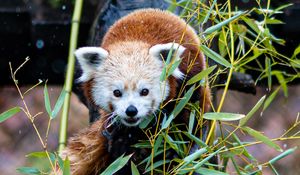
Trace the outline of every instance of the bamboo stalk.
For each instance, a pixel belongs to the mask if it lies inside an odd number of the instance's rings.
[[[70,100],[72,90],[72,86],[74,77],[74,73],[75,61],[74,52],[77,46],[78,34],[82,9],[83,0],[76,0],[75,3],[73,15],[72,20],[71,31],[69,48],[68,59],[68,63],[66,77],[64,85],[64,90],[67,92],[64,100],[64,104],[63,106],[61,120],[60,124],[59,139],[59,146],[58,151],[61,152],[64,147],[65,147],[67,138],[68,115],[69,114]]]

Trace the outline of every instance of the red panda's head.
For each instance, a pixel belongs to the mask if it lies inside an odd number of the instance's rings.
[[[176,43],[159,44],[152,46],[146,43],[133,41],[134,42],[122,42],[111,45],[105,49],[100,47],[83,47],[76,50],[75,54],[81,66],[83,73],[79,80],[84,83],[92,80],[92,85],[90,90],[93,102],[101,108],[111,113],[119,119],[125,126],[137,126],[140,122],[159,109],[161,103],[168,97],[170,90],[170,85],[168,80],[163,82],[159,81],[164,65],[161,55],[172,48],[173,48],[175,53],[172,59],[179,59],[185,49],[184,47]],[[172,76],[178,79],[182,78],[185,75],[177,68],[172,74]]]

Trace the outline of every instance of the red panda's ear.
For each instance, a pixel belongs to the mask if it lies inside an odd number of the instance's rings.
[[[170,60],[172,61],[176,61],[180,59],[186,49],[185,47],[177,43],[167,43],[165,44],[159,44],[152,46],[149,50],[149,54],[154,57],[161,60],[166,60],[170,50],[172,49],[172,53],[173,53],[171,58],[176,60]],[[179,69],[180,68],[176,68],[172,74],[175,77],[181,79],[185,76],[184,75]]]
[[[100,47],[82,47],[78,49],[74,53],[82,69],[82,74],[80,78],[79,79],[80,82],[85,82],[91,79],[91,76],[94,71],[100,66],[102,61],[108,57],[108,52],[104,49]]]

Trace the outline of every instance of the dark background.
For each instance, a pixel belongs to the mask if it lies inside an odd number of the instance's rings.
[[[20,65],[28,55],[31,60],[21,71],[22,76],[22,84],[35,84],[38,78],[43,80],[48,79],[48,83],[59,85],[63,83],[68,51],[72,10],[73,8],[73,1],[59,0],[1,0],[0,5],[0,85],[7,85],[12,83],[9,72],[8,62],[11,61],[13,66]],[[271,0],[271,7],[275,8],[283,4],[294,3],[294,5],[284,10],[284,13],[277,15],[277,18],[285,22],[285,25],[273,25],[270,27],[272,32],[278,37],[286,40],[286,46],[275,45],[276,47],[283,55],[291,56],[294,50],[298,46],[300,39],[299,29],[300,27],[300,0],[292,0],[288,1],[280,0]],[[86,45],[89,35],[90,28],[92,24],[103,5],[107,1],[101,0],[85,0],[83,6],[82,19],[80,24],[80,28],[78,46]],[[237,6],[242,9],[247,9],[257,6],[255,1],[249,0],[233,0],[233,6]],[[115,0],[110,2],[121,6],[123,1]],[[139,0],[135,0],[134,2],[139,3]]]

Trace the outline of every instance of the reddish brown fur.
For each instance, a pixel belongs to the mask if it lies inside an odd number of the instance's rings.
[[[196,34],[192,30],[185,22],[178,17],[170,13],[157,10],[140,10],[129,15],[121,19],[114,24],[107,33],[104,38],[101,46],[110,53],[113,45],[120,42],[133,41],[140,41],[145,43],[149,48],[157,44],[163,44],[173,42],[179,43],[185,47],[186,49],[182,57],[182,61],[179,68],[183,73],[187,75],[187,80],[205,68],[205,63],[204,58],[198,48],[200,44]],[[102,117],[89,128],[84,130],[69,140],[68,146],[64,151],[64,155],[69,155],[72,166],[72,174],[76,175],[83,174],[95,174],[101,169],[107,166],[108,153],[106,148],[107,140],[101,133],[104,128],[103,124],[107,117],[106,116],[104,111],[102,111]],[[204,88],[199,88],[200,99],[195,99],[200,101],[200,105],[204,104],[204,111],[208,111],[210,104],[210,92],[208,86]],[[182,85],[173,77],[169,77],[170,91],[167,101],[178,96],[178,87]],[[84,89],[86,97],[92,102],[91,88],[93,83],[93,79],[84,84]],[[193,66],[188,72],[188,66],[193,62]],[[186,117],[183,121],[188,121]]]

